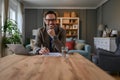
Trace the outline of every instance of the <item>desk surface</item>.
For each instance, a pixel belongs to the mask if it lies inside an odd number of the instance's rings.
[[[113,78],[105,72],[92,63],[91,62],[80,55],[76,53],[72,55],[71,55],[66,59],[63,57],[45,56],[37,55],[33,56],[15,55],[10,55],[0,59],[0,80],[116,80]]]

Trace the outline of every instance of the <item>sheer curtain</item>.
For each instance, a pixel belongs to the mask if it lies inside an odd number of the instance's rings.
[[[18,27],[20,31],[20,33],[22,33],[22,29],[23,23],[22,10],[21,12],[22,8],[21,10],[21,4],[22,3],[18,2],[18,6],[17,11],[18,12],[17,15],[17,19]]]
[[[22,43],[23,41],[22,42],[23,38],[22,40],[23,35],[22,37],[23,29],[23,20],[22,9],[21,5],[22,3],[18,1],[17,5],[18,3],[17,13],[17,17],[18,29],[20,30],[21,38]]]

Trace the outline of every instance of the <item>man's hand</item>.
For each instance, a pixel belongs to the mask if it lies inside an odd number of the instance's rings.
[[[55,30],[53,29],[49,29],[47,32],[50,36],[51,37],[53,38],[55,35],[56,37]]]
[[[39,54],[48,54],[50,52],[48,48],[44,47],[40,49],[42,50],[39,51]]]

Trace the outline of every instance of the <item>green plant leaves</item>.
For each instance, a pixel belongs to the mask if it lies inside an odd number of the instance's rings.
[[[12,44],[15,43],[13,44],[20,43],[21,43],[21,38],[19,29],[18,29],[16,21],[15,21],[11,19],[7,19],[5,22],[4,27],[3,25],[3,30],[4,34],[3,41],[4,44]]]

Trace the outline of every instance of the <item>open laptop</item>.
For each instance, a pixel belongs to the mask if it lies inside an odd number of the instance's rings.
[[[10,50],[16,54],[20,54],[24,55],[33,54],[33,51],[29,51],[21,44],[7,44],[7,46]]]

